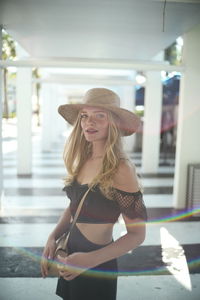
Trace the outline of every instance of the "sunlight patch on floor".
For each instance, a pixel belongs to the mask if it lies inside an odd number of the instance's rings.
[[[168,270],[180,284],[188,290],[191,291],[192,289],[191,281],[188,267],[187,262],[183,248],[175,237],[171,234],[169,232],[165,227],[161,227],[160,230],[160,234],[162,253],[162,259],[164,263],[165,263]]]

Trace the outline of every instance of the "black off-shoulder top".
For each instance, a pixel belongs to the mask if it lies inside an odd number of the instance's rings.
[[[118,219],[121,213],[130,218],[131,219],[139,218],[145,221],[147,220],[146,208],[143,201],[143,196],[140,191],[132,193],[123,191],[116,188],[113,188],[112,196],[113,200],[108,199],[103,194],[97,184],[89,193],[84,201],[84,202],[80,213],[78,217],[77,222],[82,223],[93,223],[98,224],[111,223],[115,223]],[[71,185],[65,186],[63,190],[66,191],[67,196],[70,200],[70,208],[72,216],[74,217],[76,211],[80,201],[84,194],[88,188],[88,184],[81,184],[74,180]]]

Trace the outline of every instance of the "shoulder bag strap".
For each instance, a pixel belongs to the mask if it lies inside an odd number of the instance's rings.
[[[67,235],[66,239],[63,246],[64,246],[64,250],[66,248],[69,236],[77,220],[80,213],[81,209],[83,205],[83,203],[86,197],[91,189],[92,188],[88,188],[88,189],[85,193],[80,201],[80,202],[77,209],[71,225],[69,232]]]

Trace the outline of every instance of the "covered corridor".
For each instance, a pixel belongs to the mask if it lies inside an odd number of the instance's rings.
[[[0,2],[0,24],[18,43],[16,60],[0,60],[0,68],[16,68],[16,118],[7,121],[2,119],[3,101],[2,88],[0,94],[0,276],[0,300],[28,299],[33,300],[58,299],[54,294],[56,282],[55,278],[42,279],[39,270],[39,259],[47,236],[57,221],[61,212],[66,206],[69,200],[62,191],[65,172],[62,156],[63,146],[70,130],[57,114],[57,108],[60,104],[80,100],[84,92],[91,87],[102,86],[108,87],[120,94],[122,107],[135,111],[135,92],[137,75],[142,73],[147,81],[140,85],[145,87],[143,127],[137,136],[124,140],[125,149],[136,166],[144,188],[144,200],[148,209],[147,237],[143,245],[133,252],[119,258],[119,264],[122,271],[119,277],[118,300],[173,299],[178,300],[199,299],[200,289],[200,259],[199,226],[200,184],[198,175],[195,184],[196,206],[188,208],[188,164],[200,164],[200,140],[199,136],[200,120],[200,59],[200,1],[144,1],[51,1],[4,1]],[[176,152],[168,157],[167,164],[160,147],[162,103],[162,84],[161,75],[162,71],[170,73],[174,71],[181,74],[177,125]],[[180,36],[184,41],[182,63],[179,65],[172,65],[164,59],[164,50]],[[41,104],[41,125],[36,127],[32,109],[32,100],[35,92],[32,88],[38,82],[41,86],[40,100]],[[120,236],[126,230],[120,219],[115,228],[114,237]],[[32,68],[39,68],[41,75],[39,79],[32,78]],[[137,149],[138,143],[142,145],[141,150]]]

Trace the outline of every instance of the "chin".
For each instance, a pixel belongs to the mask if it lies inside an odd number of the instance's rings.
[[[85,136],[86,141],[91,142],[102,141],[106,142],[106,137],[97,137],[89,136]]]

